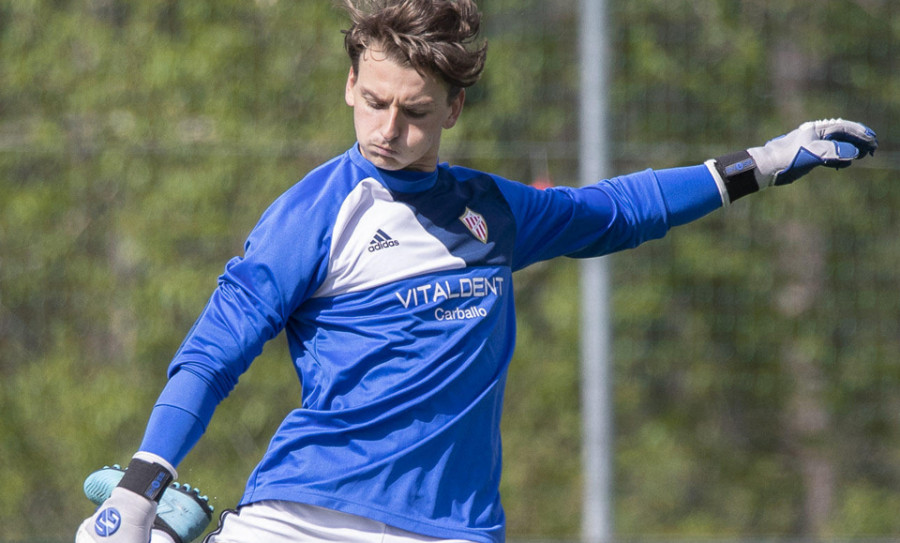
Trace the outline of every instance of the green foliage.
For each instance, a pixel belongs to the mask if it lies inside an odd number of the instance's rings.
[[[807,119],[836,115],[863,120],[878,130],[883,149],[846,172],[819,171],[792,187],[766,190],[646,246],[614,256],[615,530],[623,536],[896,536],[899,495],[900,302],[895,295],[900,259],[896,236],[900,195],[893,187],[900,94],[900,8],[890,1],[624,1],[609,2],[613,32],[611,148],[616,173],[697,163],[713,155],[760,143]],[[353,144],[352,122],[342,96],[347,67],[342,45],[343,14],[330,2],[271,0],[241,1],[9,0],[0,2],[0,368],[0,521],[5,539],[68,538],[91,508],[80,492],[83,476],[106,463],[126,462],[137,446],[170,358],[201,309],[228,259],[240,253],[245,236],[267,205],[309,169]],[[504,424],[505,475],[501,486],[512,536],[575,536],[581,502],[577,262],[562,260],[525,269],[516,276],[519,344],[509,375]],[[528,182],[549,172],[559,184],[574,185],[577,173],[577,4],[563,0],[482,1],[490,46],[487,73],[471,90],[460,125],[446,134],[443,158]],[[298,402],[300,391],[281,337],[272,342],[216,414],[206,436],[180,467],[182,478],[209,491],[217,510],[233,506],[277,424]],[[812,507],[823,499],[829,504],[824,522]]]
[[[882,155],[851,171],[817,173],[787,189],[760,194],[638,250],[616,256],[615,335],[617,438],[617,530],[623,534],[882,536],[896,533],[894,501],[897,473],[890,458],[898,436],[894,400],[898,388],[896,356],[896,304],[889,284],[896,281],[894,225],[897,194],[889,188],[896,166]],[[770,137],[808,118],[839,115],[871,122],[889,150],[897,101],[881,93],[896,84],[896,76],[877,68],[885,50],[896,50],[896,30],[884,8],[855,2],[783,3],[710,1],[621,3],[617,11],[626,51],[617,76],[618,121],[632,143],[659,142],[662,153],[683,154],[671,141],[705,145],[709,156],[754,141],[746,136]]]

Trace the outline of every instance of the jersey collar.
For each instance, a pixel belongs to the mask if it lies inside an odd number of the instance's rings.
[[[398,170],[394,171],[386,170],[376,167],[361,154],[356,143],[349,151],[351,159],[387,188],[395,192],[412,193],[424,192],[434,187],[438,179],[438,168],[430,172],[426,172],[407,170]]]

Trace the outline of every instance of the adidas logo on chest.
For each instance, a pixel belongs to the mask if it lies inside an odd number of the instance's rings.
[[[394,239],[383,230],[379,228],[369,243],[368,248],[368,252],[374,252],[399,246],[400,244],[399,240]]]

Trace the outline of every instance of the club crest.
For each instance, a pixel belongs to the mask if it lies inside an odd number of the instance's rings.
[[[488,227],[484,217],[480,214],[466,207],[464,213],[459,218],[460,220],[475,237],[483,243],[487,243],[488,237]]]

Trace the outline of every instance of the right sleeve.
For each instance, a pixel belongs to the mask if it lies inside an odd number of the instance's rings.
[[[327,257],[330,220],[327,214],[330,207],[312,195],[304,194],[302,181],[278,199],[264,214],[246,241],[244,256],[233,258],[228,264],[206,306],[176,353],[168,371],[169,379],[152,411],[140,450],[159,455],[176,466],[196,443],[204,432],[216,407],[235,387],[239,378],[262,351],[265,343],[281,331],[290,316],[315,290],[321,282]]]
[[[205,431],[214,411],[220,400],[207,383],[189,370],[184,370],[177,373],[168,381],[151,413],[142,443],[139,450],[155,454],[165,459],[173,466],[177,466],[197,442]]]

